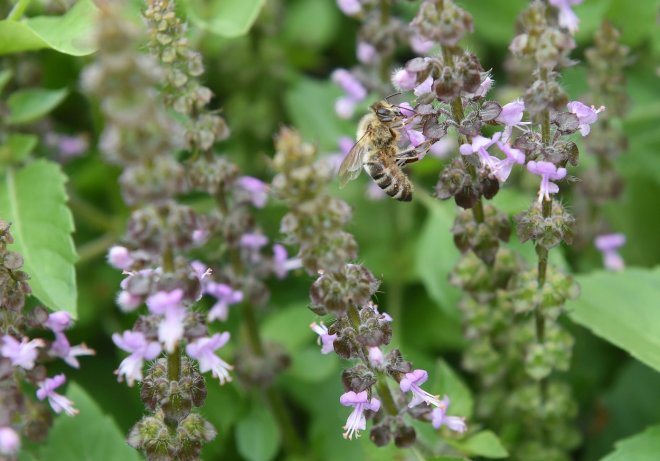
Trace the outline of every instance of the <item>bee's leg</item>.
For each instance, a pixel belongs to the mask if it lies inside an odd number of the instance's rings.
[[[398,165],[401,166],[406,164],[413,163],[419,160],[419,153],[417,148],[413,148],[397,153],[395,160]]]

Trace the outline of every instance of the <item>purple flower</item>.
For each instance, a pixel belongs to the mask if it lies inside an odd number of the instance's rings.
[[[542,202],[545,197],[545,200],[550,200],[550,194],[554,194],[559,191],[559,187],[554,183],[549,181],[562,179],[567,175],[567,170],[564,168],[557,168],[553,163],[544,161],[531,161],[527,163],[527,169],[532,173],[542,177],[541,182],[538,201]]]
[[[0,455],[13,455],[17,453],[20,447],[20,437],[16,431],[10,427],[6,426],[4,427],[0,427]]]
[[[475,93],[473,97],[485,97],[488,92],[491,88],[494,82],[494,80],[489,76],[491,75],[486,75],[486,76]]]
[[[12,366],[19,366],[27,370],[31,370],[34,366],[34,362],[38,355],[37,348],[46,346],[42,339],[35,339],[28,341],[27,337],[22,338],[21,342],[9,335],[2,336],[2,346],[0,349],[0,354],[11,361]]]
[[[80,367],[79,360],[75,357],[94,355],[95,351],[89,348],[83,343],[72,348],[67,337],[62,333],[55,333],[55,340],[52,344],[49,352],[49,356],[61,358],[70,366],[76,369]]]
[[[566,28],[573,34],[578,30],[579,19],[572,10],[570,6],[582,3],[582,0],[549,0],[550,4],[558,9],[559,11],[558,21],[560,26]]]
[[[206,293],[218,299],[209,312],[207,317],[210,322],[217,319],[224,321],[228,319],[228,307],[233,304],[240,303],[243,299],[243,293],[237,290],[233,290],[231,286],[224,284],[214,282],[210,282],[205,289]]]
[[[624,245],[626,241],[626,235],[619,233],[612,234],[608,234],[597,236],[594,242],[597,249],[603,253],[603,263],[605,268],[612,271],[617,271],[625,269],[625,263],[622,257],[617,250],[620,247]]]
[[[462,155],[471,155],[474,153],[478,153],[483,167],[488,169],[492,174],[496,171],[498,162],[501,162],[498,158],[490,155],[486,150],[489,148],[499,140],[501,133],[497,131],[492,138],[488,138],[481,136],[476,136],[472,138],[472,144],[464,144],[460,146],[459,151]]]
[[[162,315],[163,319],[160,321],[158,330],[159,340],[164,344],[166,352],[171,353],[174,349],[177,342],[182,338],[184,330],[184,323],[186,312],[181,303],[183,296],[183,289],[176,289],[169,292],[161,291],[149,296],[146,301],[147,306],[152,314]]]
[[[414,395],[408,406],[410,408],[414,407],[423,402],[424,402],[428,405],[439,407],[441,403],[438,396],[434,396],[423,390],[419,386],[425,382],[428,378],[428,373],[422,369],[417,369],[412,372],[406,373],[404,378],[399,382],[401,391],[405,393],[410,391]]]
[[[211,337],[205,337],[199,338],[187,345],[186,350],[187,354],[198,361],[201,373],[211,371],[213,376],[219,379],[221,385],[232,380],[228,372],[234,368],[222,360],[215,353],[216,350],[222,347],[229,341],[230,337],[229,331],[221,334],[216,333]]]
[[[123,290],[118,293],[116,300],[116,303],[123,312],[131,312],[138,308],[142,302],[142,297],[131,293],[127,291]]]
[[[124,376],[129,386],[132,386],[135,381],[141,381],[143,377],[142,373],[143,363],[144,360],[153,360],[160,354],[162,349],[160,344],[155,341],[148,341],[142,332],[137,332],[130,330],[126,330],[121,336],[115,332],[111,337],[116,346],[125,351],[131,354],[121,362],[118,369],[115,372],[121,382]]]
[[[268,185],[262,181],[256,178],[248,176],[241,176],[236,182],[237,186],[249,194],[249,198],[254,207],[259,208],[263,208],[266,204],[268,197]]]
[[[109,264],[118,269],[123,270],[127,270],[133,265],[134,261],[129,251],[126,247],[120,246],[112,246],[108,252],[107,257]]]
[[[362,11],[362,7],[359,0],[337,0],[337,4],[339,8],[342,12],[348,16],[353,16],[358,14]]]
[[[192,233],[192,239],[193,243],[197,246],[200,246],[204,244],[207,240],[209,236],[208,230],[204,229],[195,229]]]
[[[285,278],[288,272],[302,267],[302,260],[299,258],[289,258],[285,247],[279,244],[275,244],[273,247],[273,269],[277,278],[281,279]]]
[[[402,91],[408,91],[414,89],[416,85],[416,74],[409,72],[404,68],[401,68],[393,72],[391,79],[393,85],[397,90]]]
[[[64,311],[60,311],[49,314],[48,319],[44,322],[44,326],[50,329],[55,333],[61,333],[72,325],[72,317],[68,312]]]
[[[352,73],[345,69],[335,69],[331,76],[331,79],[342,88],[348,97],[357,102],[364,100],[367,95],[366,89],[358,79],[354,77]]]
[[[208,277],[213,273],[212,269],[201,262],[196,260],[191,262],[191,266],[195,274],[201,283]]]
[[[42,401],[47,398],[52,410],[59,414],[63,411],[68,415],[73,416],[77,414],[78,410],[73,407],[73,402],[65,397],[55,392],[55,389],[62,385],[66,381],[65,374],[60,374],[51,378],[47,378],[39,384],[39,387],[36,393],[38,399]]]
[[[448,416],[445,414],[450,403],[448,396],[444,396],[439,406],[432,411],[432,424],[435,429],[439,429],[443,425],[447,427],[451,430],[459,433],[463,433],[468,429],[464,418],[455,416]]]
[[[498,161],[495,166],[495,169],[492,174],[501,182],[505,182],[508,178],[514,164],[524,164],[525,158],[524,153],[520,150],[513,148],[508,144],[504,144],[497,140],[497,144],[499,148],[506,156],[506,158]]]
[[[416,54],[420,55],[424,55],[428,53],[433,48],[434,44],[433,40],[429,40],[422,36],[415,34],[410,37],[410,45],[412,49]]]
[[[369,347],[369,351],[368,356],[370,364],[375,367],[381,367],[384,363],[385,358],[383,353],[379,347]]]
[[[356,107],[356,102],[352,99],[346,96],[344,96],[337,99],[335,103],[335,111],[338,117],[344,119],[348,119],[352,117],[355,111]]]
[[[421,153],[420,159],[428,153],[435,157],[439,159],[443,159],[447,157],[456,147],[454,140],[447,136],[440,139],[434,143],[430,145],[428,149]]]
[[[353,390],[343,394],[340,398],[340,403],[345,406],[353,406],[354,409],[349,416],[346,423],[343,427],[345,431],[342,436],[346,439],[359,438],[359,431],[366,429],[366,418],[364,414],[364,410],[370,410],[376,413],[380,408],[380,401],[376,398],[368,399],[367,390],[356,394]]]
[[[598,118],[598,113],[605,110],[604,105],[597,109],[593,106],[590,107],[578,101],[573,101],[566,104],[569,111],[578,117],[580,133],[584,136],[588,135],[590,131],[590,125],[596,122]]]
[[[255,251],[259,250],[268,243],[268,238],[262,234],[258,233],[247,233],[242,235],[240,239],[240,246],[247,249]]]
[[[377,55],[377,51],[375,47],[371,44],[367,42],[360,41],[357,46],[357,50],[356,54],[359,61],[364,64],[368,64],[373,63]]]
[[[502,142],[507,142],[510,138],[512,133],[513,127],[522,126],[529,124],[529,122],[522,122],[523,115],[525,107],[523,101],[519,99],[504,105],[501,112],[495,120],[505,125],[505,129],[502,138]]]
[[[178,288],[169,292],[163,291],[156,292],[155,294],[149,296],[146,301],[147,306],[152,314],[165,315],[166,311],[174,307],[181,307],[181,302],[183,298],[183,290]]]
[[[319,336],[318,343],[322,345],[321,350],[321,354],[327,354],[334,351],[334,341],[337,337],[337,334],[328,335],[328,328],[321,322],[318,323],[314,322],[309,327]]]
[[[418,97],[419,97],[423,96],[432,92],[433,78],[429,75],[421,84],[417,85],[414,89],[414,95]]]

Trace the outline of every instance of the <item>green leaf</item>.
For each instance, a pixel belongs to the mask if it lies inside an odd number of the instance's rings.
[[[76,408],[80,411],[76,417],[70,417],[63,415],[57,417],[53,426],[49,432],[47,442],[41,449],[37,458],[46,460],[89,461],[93,460],[116,461],[137,461],[141,459],[137,452],[126,443],[125,437],[116,425],[112,418],[103,413],[100,408],[86,392],[83,388],[72,382],[68,387],[67,395],[75,404]]]
[[[660,311],[657,306],[660,295],[660,269],[649,270],[638,268],[629,268],[621,272],[606,272],[600,271],[576,277],[581,287],[581,294],[579,298],[566,304],[572,320],[591,330],[597,335],[622,348],[641,361],[660,371],[660,337],[657,333],[660,329]]]
[[[472,416],[474,403],[471,393],[469,389],[450,366],[443,360],[439,360],[435,369],[434,378],[433,393],[437,393],[441,396],[447,395],[450,399],[448,414],[458,416],[462,416],[468,418]]]
[[[13,124],[18,124],[31,122],[40,118],[47,114],[63,101],[68,93],[68,89],[51,90],[40,88],[19,90],[11,94],[8,99],[7,104],[9,111],[8,123]]]
[[[225,37],[237,37],[247,33],[256,19],[266,0],[243,0],[239,1],[225,0],[185,0],[186,9],[193,23],[200,27],[213,33]]]
[[[8,82],[9,82],[13,75],[13,72],[10,70],[2,70],[4,71],[0,71],[0,94],[4,89],[4,88]]]
[[[337,141],[342,136],[353,135],[356,124],[352,121],[342,120],[337,117],[334,110],[335,99],[341,95],[341,90],[331,82],[308,79],[301,79],[285,93],[285,105],[292,124],[300,131],[305,140],[319,145],[322,151],[330,152],[338,150]]]
[[[320,48],[325,46],[334,38],[338,25],[340,17],[339,9],[333,3],[326,0],[298,0],[287,4],[287,13],[285,17],[285,22],[283,26],[283,36],[289,42],[302,45],[308,47]]]
[[[458,249],[454,245],[450,230],[453,224],[455,212],[455,206],[450,202],[439,202],[429,197],[420,195],[429,210],[429,214],[422,228],[416,251],[415,262],[415,268],[429,295],[436,302],[447,312],[453,312],[456,308],[456,304],[460,296],[460,290],[450,285],[449,280],[449,275],[460,256]]]
[[[0,55],[47,48],[53,49],[62,53],[75,56],[81,56],[93,53],[96,49],[95,42],[93,36],[96,15],[98,11],[92,0],[79,0],[71,9],[61,16],[45,16],[29,18],[20,22],[8,20],[0,20]]]
[[[0,167],[6,165],[15,165],[21,163],[29,155],[30,155],[38,143],[38,136],[29,134],[12,133],[8,135],[6,144],[0,147]]]
[[[254,405],[250,413],[237,424],[236,431],[236,442],[238,451],[247,461],[269,461],[275,457],[278,451],[280,444],[280,436],[277,424],[272,415],[263,405]]]
[[[660,424],[646,429],[645,431],[632,437],[626,438],[615,443],[615,451],[601,460],[602,461],[657,461],[660,450]]]
[[[302,381],[313,382],[319,382],[328,378],[337,371],[339,362],[335,354],[321,355],[320,346],[315,344],[292,354],[292,364],[286,371],[287,374]]]
[[[448,444],[471,456],[479,456],[487,458],[505,458],[509,456],[508,452],[501,443],[498,437],[491,431],[482,431],[464,440],[447,440]]]
[[[11,229],[15,242],[12,249],[21,254],[24,260],[24,269],[31,277],[29,282],[34,295],[44,304],[52,310],[65,310],[77,317],[77,295],[74,263],[77,258],[71,234],[74,229],[73,218],[66,204],[67,198],[64,186],[66,178],[57,164],[43,160],[38,160],[19,170],[8,169],[5,175],[4,182],[0,188],[0,217],[12,223]]]
[[[307,304],[297,303],[282,309],[278,310],[268,317],[264,323],[262,331],[264,338],[279,343],[285,347],[289,353],[298,350],[316,336],[308,326],[311,322],[312,314],[307,308]]]

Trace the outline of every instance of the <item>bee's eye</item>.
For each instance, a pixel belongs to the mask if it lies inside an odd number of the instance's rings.
[[[391,112],[389,109],[381,108],[377,110],[377,115],[380,117],[389,117]]]

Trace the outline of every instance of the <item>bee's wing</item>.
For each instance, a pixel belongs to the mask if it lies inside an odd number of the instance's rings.
[[[364,155],[368,147],[368,133],[365,133],[354,145],[343,160],[339,169],[340,187],[344,187],[349,181],[358,177],[362,167]]]

